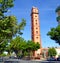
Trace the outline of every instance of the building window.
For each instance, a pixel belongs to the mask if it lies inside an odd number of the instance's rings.
[[[37,17],[36,15],[35,17]]]
[[[36,37],[37,39],[39,38],[37,37]]]
[[[37,27],[36,29],[38,29]]]
[[[37,26],[37,23],[36,24]]]
[[[36,34],[38,34],[38,31],[36,31]]]

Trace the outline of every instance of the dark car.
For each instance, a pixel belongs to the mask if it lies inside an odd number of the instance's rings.
[[[51,57],[46,60],[48,61],[56,61],[56,58],[52,57]]]
[[[57,61],[60,61],[60,55],[57,59]]]
[[[17,59],[17,57],[11,56],[8,58],[13,59]]]

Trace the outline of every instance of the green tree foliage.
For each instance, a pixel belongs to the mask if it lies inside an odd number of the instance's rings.
[[[11,47],[9,42],[5,49],[6,53],[7,52],[9,53],[6,55],[11,56],[12,52],[13,54],[13,49],[12,51]]]
[[[60,46],[60,25],[59,25],[55,28],[51,28],[51,29],[48,33],[47,35],[50,36],[51,39],[56,41],[56,44],[57,42]]]
[[[18,56],[17,57],[20,55],[26,56],[24,55],[29,53],[30,55],[30,52],[34,51],[40,48],[40,44],[39,43],[35,43],[32,41],[27,41],[25,40],[21,37],[17,36],[16,38],[12,39],[12,40],[9,46],[7,47],[11,47],[8,49],[10,49],[14,52],[16,52],[14,53]]]
[[[58,22],[59,20],[60,22],[60,16],[59,16],[56,18]]]
[[[51,30],[47,33],[48,37],[49,35],[52,40],[56,40],[54,41],[60,45],[60,21],[59,23],[60,19],[60,6],[58,6],[55,11],[58,12],[59,16],[58,14],[57,20],[59,24],[56,28],[51,28]]]
[[[5,51],[6,47],[8,44],[8,42],[6,41],[4,42],[0,45],[0,55]]]
[[[23,52],[21,51],[26,49],[26,41],[22,38],[18,36],[14,39],[13,38],[10,44],[11,51],[12,50],[13,50],[17,56],[17,58],[19,54],[22,54],[19,52]]]
[[[22,23],[21,21],[18,25],[16,17],[14,15],[10,16],[12,15],[8,16],[6,16],[5,13],[7,13],[9,9],[13,7],[14,5],[14,0],[0,0],[0,44],[2,41],[3,43],[5,39],[6,40],[9,39],[7,40],[12,39],[12,37],[16,35],[16,34],[20,34],[21,35],[22,34],[21,30],[23,30],[25,25],[26,25],[26,20],[24,19],[22,19]]]
[[[27,43],[27,50],[35,51],[39,49],[40,48],[40,44],[38,42],[36,43],[32,41],[28,40]]]
[[[23,30],[25,25],[26,25],[26,21],[27,20],[23,19],[22,20],[18,25],[17,18],[13,15],[7,15],[7,13],[11,7],[12,8],[14,5],[14,0],[0,0],[0,53],[1,55],[4,51],[5,50],[9,52],[10,53],[11,52],[10,45],[8,43],[9,42],[10,42],[12,38],[16,36],[18,33],[18,35],[22,35],[23,34],[21,30]],[[7,48],[7,45],[8,44],[9,48],[8,46],[8,48]],[[5,40],[6,42],[7,40],[7,43],[7,44],[6,44]]]
[[[29,52],[28,56],[31,57],[29,56],[33,55],[33,52],[36,51],[40,48],[40,44],[38,42],[36,43],[30,40],[27,41],[27,45],[26,50],[28,54]]]
[[[3,53],[1,54],[0,55],[1,57],[8,56],[4,53]]]
[[[55,48],[49,48],[48,51],[48,56],[56,56],[57,52],[56,52]]]
[[[57,12],[60,11],[60,6],[58,6],[55,11]]]
[[[58,6],[55,11],[58,13],[58,17],[56,18],[59,23],[60,19],[60,6]]]
[[[0,19],[3,19],[5,17],[4,14],[4,13],[8,12],[8,10],[14,6],[14,0],[0,0]]]

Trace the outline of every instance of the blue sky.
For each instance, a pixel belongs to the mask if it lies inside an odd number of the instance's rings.
[[[58,24],[56,20],[57,13],[56,15],[55,10],[57,7],[58,6],[60,5],[60,0],[15,0],[14,4],[15,4],[13,8],[12,8],[10,13],[11,15],[15,15],[17,18],[18,22],[22,22],[21,21],[22,18],[26,19],[26,23],[27,23],[23,32],[23,33],[22,37],[26,40],[31,40],[31,15],[30,17],[32,7],[34,6],[38,8],[39,12],[40,25],[41,39],[42,43],[42,47],[59,47],[59,45],[55,43],[56,42],[52,40],[48,37],[50,36],[47,36],[47,32],[51,29],[49,28],[56,27]]]

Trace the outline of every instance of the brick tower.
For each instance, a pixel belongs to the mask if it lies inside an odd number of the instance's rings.
[[[36,51],[35,51],[33,55],[36,57],[36,56],[41,54],[41,47],[42,49],[41,41],[40,30],[39,17],[39,13],[37,8],[35,7],[33,7],[31,11],[31,28],[32,36],[32,40],[36,43],[37,41],[40,45],[40,49],[39,49]]]

